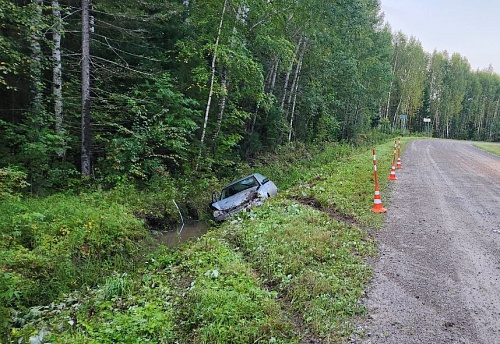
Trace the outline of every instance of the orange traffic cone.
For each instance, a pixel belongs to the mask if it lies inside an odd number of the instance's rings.
[[[389,175],[389,180],[397,180],[396,173],[395,175],[396,166],[395,168],[394,163],[391,168],[390,177]]]
[[[396,167],[396,169],[402,169],[403,167],[402,168],[401,158],[398,157]]]
[[[394,141],[394,151],[392,163],[391,172],[389,178],[389,180],[397,180],[396,173],[395,174],[396,166],[395,167],[396,160],[396,152],[397,154],[396,147],[396,141]]]
[[[381,198],[380,193],[378,190],[375,190],[374,200],[374,204],[372,208],[372,212],[381,213],[383,213],[387,212],[387,209],[383,207]]]
[[[379,188],[378,179],[375,149],[373,149],[374,172],[375,186],[374,204],[372,208],[372,212],[380,213],[384,213],[388,210],[384,208],[382,204]]]
[[[401,142],[399,138],[398,147],[398,156],[397,160],[396,169],[401,169],[403,168],[401,160]]]

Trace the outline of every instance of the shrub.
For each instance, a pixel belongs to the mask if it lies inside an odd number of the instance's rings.
[[[0,168],[0,200],[3,200],[11,198],[15,198],[19,196],[19,191],[28,186],[29,185],[26,181],[26,173],[20,171],[15,168],[11,167],[6,167],[4,168]]]
[[[41,199],[30,199],[22,201],[1,202],[0,207],[0,235],[2,239],[2,253],[0,257],[0,267],[7,272],[14,271],[20,275],[24,282],[16,287],[19,297],[16,303],[18,307],[49,303],[63,292],[94,285],[114,270],[133,269],[135,262],[141,254],[141,245],[149,236],[142,223],[123,205],[108,201],[99,194],[84,194],[77,196],[59,194]]]

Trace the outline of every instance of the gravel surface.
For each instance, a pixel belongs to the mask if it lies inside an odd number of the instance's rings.
[[[402,156],[403,169],[398,169],[396,173],[398,181],[391,181],[390,195],[382,195],[382,200],[391,197],[384,228],[376,235],[380,245],[379,257],[374,264],[374,279],[366,294],[365,302],[368,312],[367,318],[362,320],[358,329],[359,334],[353,337],[351,343],[460,343],[489,344],[500,343],[500,157],[475,148],[470,142],[428,139],[411,141]]]

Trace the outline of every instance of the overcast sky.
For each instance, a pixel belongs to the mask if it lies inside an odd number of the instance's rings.
[[[447,50],[450,54],[457,52],[468,60],[471,65],[472,70],[485,69],[491,64],[496,73],[500,73],[500,0],[381,0],[382,10],[385,15],[385,21],[391,25],[393,32],[400,30],[408,36],[413,36],[421,42],[424,50],[431,53],[436,49],[440,51]]]

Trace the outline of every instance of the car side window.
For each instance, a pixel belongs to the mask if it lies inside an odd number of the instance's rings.
[[[258,181],[252,176],[241,181],[224,189],[221,194],[221,199],[224,199],[232,196],[240,192],[259,185]]]
[[[242,180],[242,184],[244,184],[245,188],[246,189],[251,187],[258,186],[258,183],[256,179],[252,176],[253,177],[248,178],[243,181]]]
[[[235,193],[233,188],[231,187],[229,188],[227,188],[223,189],[222,193],[221,194],[221,199],[223,199],[227,198],[231,196]]]

